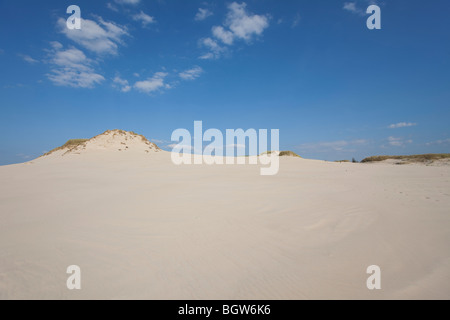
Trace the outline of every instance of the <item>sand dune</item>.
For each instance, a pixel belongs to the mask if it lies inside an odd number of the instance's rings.
[[[280,173],[275,176],[261,176],[256,165],[211,165],[173,166],[168,152],[160,151],[137,138],[110,133],[62,156],[67,149],[22,165],[0,166],[0,298],[65,299],[99,298],[112,299],[287,299],[387,299],[450,298],[450,168],[409,165],[333,163],[288,157],[280,159]],[[382,269],[382,290],[371,291],[366,288],[366,268],[374,263]],[[75,264],[82,269],[82,290],[69,291],[66,287],[66,267]],[[124,142],[130,151],[118,151]]]
[[[115,153],[119,152],[146,153],[158,152],[162,150],[155,144],[147,140],[144,136],[131,132],[120,130],[107,130],[107,131],[90,139],[81,139],[69,140],[66,144],[51,151],[39,158],[46,158],[44,159],[66,156],[86,154],[98,154],[98,152],[111,152]]]

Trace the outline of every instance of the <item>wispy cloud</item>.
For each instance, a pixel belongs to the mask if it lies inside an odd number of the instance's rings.
[[[39,62],[39,61],[33,58],[28,55],[20,54],[17,55],[22,58],[25,61],[31,64],[34,64]]]
[[[142,92],[146,93],[150,93],[164,89],[170,89],[171,87],[169,84],[165,83],[165,78],[166,78],[168,74],[164,72],[158,72],[153,75],[153,77],[149,78],[148,79],[143,81],[139,81],[134,84],[134,88],[139,91]]]
[[[119,4],[132,5],[136,5],[140,3],[140,0],[114,0],[115,2]]]
[[[450,138],[446,138],[448,139],[438,140],[426,143],[427,146],[436,145],[446,145],[450,144]]]
[[[391,129],[402,128],[416,126],[417,124],[415,123],[405,122],[402,122],[398,123],[389,125],[388,129],[389,128]]]
[[[170,75],[168,72],[157,72],[147,79],[134,82],[124,79],[117,75],[112,80],[112,87],[116,88],[123,92],[128,92],[133,89],[142,93],[146,93],[148,94],[158,92],[165,90],[172,89],[179,81],[174,80],[171,82],[167,82],[166,79],[172,77],[177,76],[181,79],[187,81],[197,79],[204,72],[202,68],[198,66],[195,66],[179,73]],[[139,77],[140,75],[134,72],[133,77]]]
[[[32,158],[30,157],[32,156],[28,155],[22,153],[18,153],[20,154],[16,154],[16,156],[21,158],[25,160]]]
[[[138,21],[141,22],[144,27],[150,24],[156,23],[156,20],[151,16],[147,14],[142,11],[140,11],[140,13],[133,15],[132,18],[134,21]]]
[[[179,73],[179,77],[184,80],[194,80],[198,78],[203,73],[203,69],[201,67],[197,66]]]
[[[194,19],[196,20],[194,21],[202,21],[209,17],[213,15],[213,12],[208,9],[200,8],[199,8],[197,13]]]
[[[403,147],[407,145],[408,144],[410,144],[414,141],[412,140],[405,140],[405,139],[401,137],[397,137],[390,136],[387,140],[389,145],[391,146],[398,147]]]
[[[118,45],[123,43],[122,38],[128,34],[126,27],[110,22],[104,21],[101,17],[97,17],[97,22],[89,19],[82,19],[81,23],[82,27],[80,30],[69,30],[66,26],[66,21],[62,18],[58,19],[58,25],[62,33],[66,35],[66,37],[85,48],[98,54],[109,54],[113,55],[117,54],[118,49]]]
[[[357,6],[356,2],[345,2],[343,8],[343,9],[352,13],[360,16],[364,16],[366,14],[365,11]]]
[[[205,53],[204,55],[200,56],[200,59],[217,59],[221,57],[226,51],[227,53],[227,48],[218,44],[216,40],[212,40],[214,39],[208,37],[200,40],[200,45],[205,47],[209,49],[209,52]]]
[[[129,84],[128,80],[123,79],[118,76],[116,76],[113,80],[113,86],[115,87],[119,87],[121,92],[128,92],[131,90],[131,86]]]
[[[107,3],[106,6],[107,8],[115,12],[119,12],[119,10],[115,5],[111,3]]]
[[[21,88],[25,86],[21,83],[16,83],[18,84],[8,85],[3,86],[4,89],[8,89],[19,88]]]
[[[249,43],[256,37],[260,36],[269,25],[269,18],[265,15],[258,15],[246,12],[247,3],[240,3],[234,2],[228,5],[228,10],[224,24],[220,26],[212,26],[212,35],[217,41],[209,37],[202,39],[201,44],[211,50],[208,53],[201,56],[200,59],[214,59],[219,57],[224,50],[218,43],[217,40],[230,47],[236,40],[242,40]]]
[[[343,140],[327,142],[308,143],[299,145],[297,148],[304,152],[320,152],[339,151],[353,151],[351,150],[346,150],[346,148],[359,146],[366,145],[369,141],[362,139],[358,139],[356,140]]]
[[[49,50],[49,62],[52,66],[51,72],[47,74],[48,79],[54,83],[55,85],[79,88],[91,88],[105,80],[103,76],[97,73],[93,68],[94,61],[86,57],[86,56],[81,50],[74,48],[64,49],[62,44],[58,42],[51,42],[52,49]]]

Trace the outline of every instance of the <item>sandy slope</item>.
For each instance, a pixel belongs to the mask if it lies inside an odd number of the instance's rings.
[[[291,158],[282,158],[278,176],[260,176],[258,166],[173,166],[168,152],[109,152],[98,149],[88,153],[40,158],[31,163],[0,167],[0,298],[56,298],[60,299],[101,298],[196,299],[408,298],[450,298],[450,167],[408,166],[332,163]],[[66,267],[74,263],[82,268],[82,291],[69,291],[66,287]],[[366,268],[374,263],[382,268],[382,290],[374,292],[366,288]]]

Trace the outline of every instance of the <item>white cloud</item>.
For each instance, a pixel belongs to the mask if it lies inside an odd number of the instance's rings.
[[[58,24],[60,31],[73,41],[87,49],[98,54],[110,54],[114,55],[117,54],[118,44],[122,44],[122,37],[128,35],[126,28],[114,23],[105,21],[100,17],[98,17],[98,23],[92,20],[82,19],[81,24],[81,30],[69,30],[66,26],[66,20],[62,18],[58,19]]]
[[[63,67],[67,67],[80,69],[89,69],[85,64],[90,64],[90,61],[81,50],[74,48],[64,50],[56,50],[52,59],[51,62],[59,66]]]
[[[52,48],[53,49],[49,50],[50,56],[49,63],[53,65],[51,73],[47,74],[48,79],[52,81],[55,85],[62,86],[86,88],[92,88],[97,84],[101,83],[105,78],[101,75],[96,73],[92,67],[93,61],[87,58],[83,52],[75,48],[63,49],[63,46],[58,42],[51,42]]]
[[[120,87],[120,90],[123,92],[129,92],[131,90],[131,86],[130,86],[128,81],[124,79],[122,79],[118,76],[116,76],[113,80],[114,84]]]
[[[211,52],[207,52],[209,53],[206,53],[200,56],[199,59],[205,60],[209,60],[216,59],[219,57],[215,55]]]
[[[368,143],[368,141],[363,139],[359,139],[355,140],[343,140],[327,142],[308,143],[298,146],[298,149],[303,150],[301,151],[326,152],[331,150],[334,151],[353,151],[351,150],[345,150],[346,147],[352,147],[364,145]]]
[[[448,139],[434,141],[426,143],[427,146],[433,145],[437,145],[450,144],[450,138],[446,138]]]
[[[30,159],[31,157],[32,156],[28,155],[22,153],[18,153],[20,154],[16,154],[16,156],[26,160],[26,159]]]
[[[141,0],[113,0],[117,3],[120,4],[131,5],[135,5],[141,2],[139,1]]]
[[[390,146],[401,147],[405,146],[406,144],[410,144],[414,141],[410,140],[404,140],[406,139],[399,137],[395,137],[391,136],[387,139]]]
[[[228,26],[235,36],[241,39],[247,40],[247,41],[251,39],[253,35],[261,35],[265,29],[269,26],[268,18],[266,16],[258,15],[248,15],[246,11],[246,3],[239,4],[234,2],[229,5],[229,10],[226,21],[225,25]]]
[[[54,50],[62,49],[63,47],[64,46],[60,43],[56,41],[52,41],[51,43],[50,41],[50,44]]]
[[[188,70],[182,71],[184,72],[179,73],[179,77],[183,79],[184,80],[194,80],[198,78],[203,73],[203,69],[201,67],[197,66],[194,67]]]
[[[209,17],[213,15],[213,12],[208,9],[199,8],[197,13],[195,17],[195,20],[198,21],[202,21]]]
[[[354,14],[361,15],[359,16],[363,16],[366,14],[364,10],[361,9],[356,6],[356,2],[345,2],[343,8],[343,9],[348,11]]]
[[[221,26],[214,26],[212,29],[213,36],[220,40],[224,43],[228,45],[231,45],[233,42],[234,38],[234,34],[230,31],[226,30]]]
[[[200,40],[200,44],[203,46],[207,47],[209,50],[209,52],[201,56],[200,59],[218,59],[225,51],[226,53],[226,48],[221,46],[214,40],[210,38],[205,38]]]
[[[140,91],[145,93],[149,93],[163,89],[170,89],[171,87],[170,85],[165,83],[164,81],[165,77],[169,74],[162,72],[156,72],[153,77],[143,81],[139,81],[134,84],[134,88]]]
[[[25,61],[31,64],[38,63],[39,61],[34,59],[28,55],[18,54],[18,56],[22,58]]]
[[[416,126],[418,124],[414,123],[400,122],[402,123],[391,124],[388,128],[392,129],[408,127]]]
[[[130,85],[129,80],[123,79],[119,76],[114,77],[112,86],[119,89],[123,92],[128,92],[132,89],[148,94],[165,89],[171,89],[172,87],[171,85],[165,82],[165,78],[169,75],[165,72],[156,72],[153,76],[145,80],[135,82],[134,85]]]
[[[226,45],[230,46],[237,40],[243,40],[248,43],[252,41],[253,38],[260,36],[269,25],[269,18],[264,15],[259,15],[248,13],[246,9],[246,3],[238,4],[236,1],[228,5],[228,10],[224,24],[221,26],[213,26],[211,31],[213,36],[214,37]],[[209,47],[210,51],[199,58],[203,59],[212,59],[220,57],[224,50],[216,41],[210,38],[205,38],[201,40],[203,46]]]
[[[132,16],[132,19],[136,21],[140,21],[144,27],[148,25],[149,24],[156,23],[154,17],[148,15],[142,11],[139,11],[141,12]]]
[[[111,3],[107,3],[106,6],[107,8],[115,12],[118,12],[119,10],[116,6]]]
[[[343,9],[351,12],[355,12],[357,11],[356,4],[355,2],[348,2],[344,3]]]
[[[11,85],[7,85],[3,86],[4,89],[8,89],[19,88],[21,88],[25,86],[21,83],[16,83],[18,84]]]

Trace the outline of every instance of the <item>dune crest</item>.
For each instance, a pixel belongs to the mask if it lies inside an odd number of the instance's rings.
[[[151,142],[145,137],[136,133],[122,130],[114,129],[116,130],[108,130],[101,134],[89,139],[75,139],[67,141],[64,145],[54,149],[51,151],[43,155],[42,157],[49,157],[47,156],[57,157],[71,155],[76,155],[98,151],[122,152],[145,153],[149,153],[160,152],[161,150],[157,145]]]

